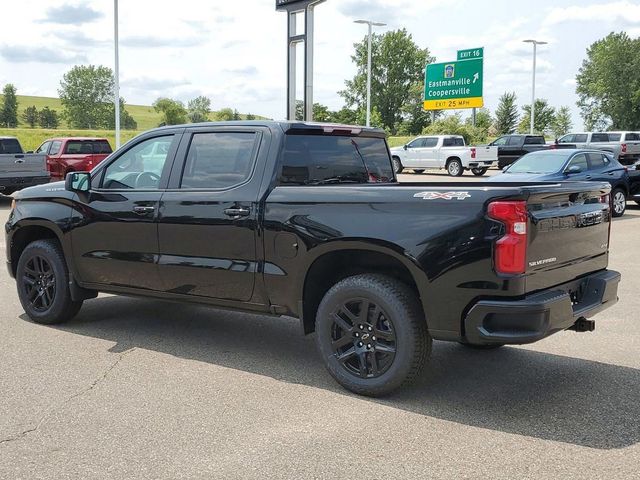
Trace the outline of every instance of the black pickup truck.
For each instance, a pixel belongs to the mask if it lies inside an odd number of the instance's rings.
[[[498,168],[501,169],[511,164],[526,154],[532,152],[550,148],[550,146],[546,144],[544,136],[538,135],[530,135],[512,134],[499,137],[489,145],[498,147]]]
[[[480,348],[531,343],[563,330],[589,331],[594,329],[593,315],[617,302],[618,272],[607,270],[611,216],[608,184],[592,183],[539,184],[479,183],[397,184],[384,131],[357,127],[281,122],[240,122],[159,128],[134,139],[89,172],[70,172],[65,181],[18,192],[6,228],[8,271],[16,278],[19,298],[29,318],[50,325],[76,316],[83,302],[103,292],[198,303],[249,312],[298,317],[305,335],[315,332],[321,357],[333,377],[346,388],[365,395],[384,395],[416,377],[429,357],[433,338]]]

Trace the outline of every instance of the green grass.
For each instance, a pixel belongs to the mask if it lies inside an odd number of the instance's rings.
[[[391,148],[396,147],[402,146],[404,145],[414,138],[416,137],[414,136],[394,136],[396,137],[390,136],[392,137],[388,137],[388,143]]]
[[[20,128],[10,129],[4,128],[0,130],[0,136],[10,136],[17,137],[25,151],[32,151],[39,147],[46,139],[54,137],[74,137],[78,136],[107,138],[114,149],[115,147],[115,132],[112,130],[80,130],[60,129]],[[121,130],[121,142],[122,144],[142,132],[140,131],[133,131]]]

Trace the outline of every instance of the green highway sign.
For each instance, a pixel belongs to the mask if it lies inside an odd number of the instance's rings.
[[[425,79],[424,110],[431,110],[473,108],[483,107],[483,58],[426,65]]]
[[[484,48],[480,47],[481,48],[466,49],[462,50],[458,50],[457,55],[457,61],[465,60],[469,60],[474,59],[483,58]]]

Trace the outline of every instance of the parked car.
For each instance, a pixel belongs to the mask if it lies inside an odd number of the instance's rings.
[[[405,168],[413,169],[417,173],[422,173],[426,169],[446,169],[450,176],[461,176],[465,170],[471,170],[474,175],[481,176],[498,160],[497,147],[483,146],[466,146],[464,137],[455,135],[435,135],[418,137],[402,147],[391,149],[394,169],[397,174]]]
[[[25,153],[18,139],[14,137],[0,137],[0,193],[8,195],[23,188],[44,183],[48,183],[50,179],[46,166],[45,156],[41,154]]]
[[[89,171],[113,152],[107,138],[101,138],[69,137],[71,138],[53,138],[44,141],[36,151],[36,153],[41,153],[46,155],[47,161],[47,166],[53,180],[63,180],[67,173],[75,171]]]
[[[175,126],[152,130],[133,139],[90,172],[70,172],[65,181],[18,192],[5,229],[9,273],[17,279],[18,296],[26,313],[34,322],[49,324],[71,319],[85,301],[102,292],[205,304],[248,312],[298,317],[305,334],[316,332],[316,342],[329,373],[345,388],[364,395],[385,395],[418,376],[430,352],[433,338],[486,348],[531,343],[563,330],[593,331],[592,316],[616,303],[619,273],[607,270],[611,221],[608,184],[592,182],[553,184],[528,183],[397,184],[383,130],[320,124],[256,121]],[[140,154],[156,144],[170,145],[161,162],[146,163]]]
[[[598,150],[572,149],[565,150],[554,150],[535,152],[525,155],[497,176],[491,178],[497,182],[548,182],[577,181],[589,181],[606,182],[611,185],[611,197],[614,217],[621,217],[626,210],[626,202],[630,192],[630,183],[627,168],[614,159],[611,155]]]
[[[619,161],[625,165],[633,164],[640,156],[640,134],[636,132],[587,132],[583,133],[574,133],[568,134],[560,138],[556,142],[556,148],[567,148],[572,149],[576,148],[595,149],[605,151],[610,153]]]
[[[630,197],[640,206],[640,159],[636,163],[628,167],[629,180],[630,184]]]
[[[530,135],[512,134],[502,136],[490,143],[490,146],[494,146],[498,148],[498,168],[502,169],[528,153],[541,150],[546,150],[550,148],[546,143],[544,136],[538,135]]]

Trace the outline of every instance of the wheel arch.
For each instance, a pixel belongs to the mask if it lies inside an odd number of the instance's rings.
[[[38,240],[50,239],[54,239],[58,241],[63,249],[66,259],[68,257],[63,240],[63,235],[61,230],[55,223],[49,222],[38,222],[25,220],[14,225],[10,238],[8,257],[10,262],[11,273],[15,276],[18,262],[25,248],[31,243]]]
[[[299,282],[300,285],[298,295],[299,300],[298,313],[305,334],[312,333],[315,329],[315,317],[320,302],[328,290],[336,283],[349,276],[365,273],[376,273],[388,275],[401,281],[412,289],[422,304],[425,287],[420,281],[420,268],[406,257],[400,254],[391,248],[377,245],[363,244],[359,242],[341,242],[341,245],[334,245],[319,252],[308,262],[303,281]]]

